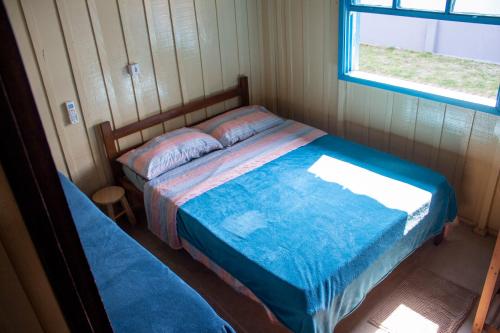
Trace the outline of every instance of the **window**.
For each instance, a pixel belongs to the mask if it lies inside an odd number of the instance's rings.
[[[491,113],[500,114],[500,0],[340,0],[339,79],[381,88]]]

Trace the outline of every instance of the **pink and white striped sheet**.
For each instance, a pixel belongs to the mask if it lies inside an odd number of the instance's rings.
[[[262,106],[258,105],[250,105],[226,112],[199,124],[195,127],[211,135],[221,142],[224,147],[231,146],[236,143],[244,140],[256,134],[283,123],[283,119],[275,115]]]
[[[146,183],[144,190],[144,199],[148,222],[148,228],[156,235],[175,249],[181,249],[182,245],[177,234],[177,223],[176,219],[178,208],[189,200],[198,196],[207,191],[261,166],[295,149],[305,145],[326,134],[320,130],[292,120],[288,120],[283,123],[229,148],[211,153],[164,174]]]
[[[126,153],[117,159],[117,161],[128,167],[146,179],[150,180],[159,175],[212,151],[223,148],[219,142],[209,135],[197,129],[191,128],[180,128],[154,138],[143,145]]]
[[[182,246],[194,259],[202,264],[213,272],[222,280],[236,291],[242,294],[263,306],[270,321],[277,324],[281,324],[275,316],[268,308],[254,293],[238,280],[211,260],[196,248],[189,243],[185,239],[181,238],[181,242]]]

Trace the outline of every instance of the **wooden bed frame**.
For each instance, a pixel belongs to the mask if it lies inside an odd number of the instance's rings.
[[[117,141],[122,138],[177,117],[223,102],[239,96],[239,103],[238,107],[249,105],[249,99],[248,80],[247,76],[240,76],[238,80],[238,85],[228,90],[190,102],[162,113],[148,117],[125,126],[113,129],[109,120],[98,125],[102,136],[106,152],[111,168],[115,183],[122,185],[130,196],[133,203],[138,203],[142,206],[143,193],[136,188],[124,175],[121,165],[116,159],[123,154],[143,144],[141,143],[121,150],[117,149]]]
[[[248,80],[247,76],[240,76],[238,80],[238,85],[228,90],[185,104],[181,106],[153,116],[148,117],[131,124],[113,130],[110,121],[102,122],[99,126],[103,139],[106,152],[113,174],[114,182],[124,187],[127,192],[129,199],[134,207],[143,207],[143,193],[125,177],[120,163],[115,159],[128,151],[137,147],[144,143],[141,143],[125,149],[117,150],[117,143],[118,139],[122,138],[174,118],[208,107],[236,97],[241,98],[238,107],[249,105],[249,101]],[[434,238],[434,244],[439,245],[445,237],[445,232],[447,228],[445,227],[440,234]]]

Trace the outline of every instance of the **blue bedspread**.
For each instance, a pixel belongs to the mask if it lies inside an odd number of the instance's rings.
[[[442,175],[387,154],[332,136],[325,136],[188,201],[178,211],[178,234],[250,289],[276,316],[280,321],[295,332],[332,332],[337,322],[354,309],[368,292],[402,260],[428,239],[441,231],[445,222],[453,220],[456,214],[455,193]]]
[[[174,273],[124,232],[111,220],[104,215],[75,185],[61,175],[60,179],[83,247],[112,326],[115,332],[211,332],[215,333],[234,332],[230,326],[218,316],[205,300]]]

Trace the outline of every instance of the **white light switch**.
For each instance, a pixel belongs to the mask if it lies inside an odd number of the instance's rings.
[[[77,124],[79,123],[79,119],[78,114],[76,110],[76,106],[74,102],[75,101],[67,101],[66,103],[65,101],[65,106],[68,113],[68,116],[71,124]]]
[[[128,70],[129,74],[133,77],[138,76],[140,73],[140,68],[138,63],[133,63],[128,65]]]

